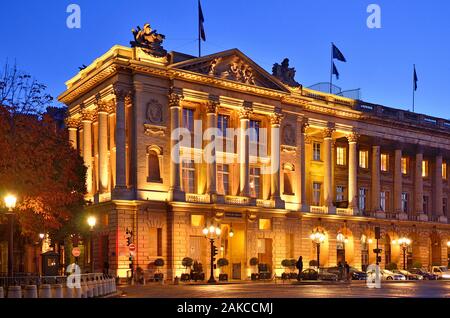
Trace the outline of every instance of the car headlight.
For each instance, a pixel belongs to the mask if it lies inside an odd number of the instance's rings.
[[[450,278],[450,274],[442,274],[442,277],[445,278]]]

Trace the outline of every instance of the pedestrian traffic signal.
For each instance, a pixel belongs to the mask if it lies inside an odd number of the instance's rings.
[[[377,256],[377,263],[381,263],[382,259],[381,256]]]
[[[216,246],[214,244],[212,247],[212,251],[211,252],[213,257],[217,255],[218,254],[218,250]]]

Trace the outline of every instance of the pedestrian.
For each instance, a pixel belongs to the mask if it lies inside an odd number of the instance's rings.
[[[338,264],[339,278],[338,276],[339,280],[343,280],[343,276],[344,268],[342,262],[339,262]]]
[[[345,263],[345,270],[346,280],[349,281],[350,281],[350,267],[348,263],[346,261]]]
[[[301,274],[303,269],[303,263],[302,256],[300,256],[296,264],[296,268],[297,268],[299,272],[298,273],[298,280],[302,279],[301,278]]]

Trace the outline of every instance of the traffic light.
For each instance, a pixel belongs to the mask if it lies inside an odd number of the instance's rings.
[[[375,227],[375,239],[379,240],[380,238],[381,240],[381,231],[380,227]]]
[[[376,254],[380,254],[382,251],[382,249],[378,248],[379,249],[375,249],[372,251]]]
[[[218,250],[216,246],[214,245],[212,245],[211,250],[212,261],[215,262],[216,258],[215,260],[215,256],[218,254]]]
[[[127,245],[128,247],[131,243],[131,236],[128,236],[127,239]]]
[[[381,256],[377,256],[377,263],[381,263],[382,259]]]

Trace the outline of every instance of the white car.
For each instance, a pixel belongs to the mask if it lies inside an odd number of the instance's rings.
[[[398,273],[394,273],[388,270],[384,269],[380,271],[382,281],[383,280],[391,280],[402,281],[406,280],[406,277],[403,275]]]
[[[445,266],[433,266],[432,269],[432,273],[438,276],[439,278],[437,279],[450,279],[450,273],[449,269]]]

